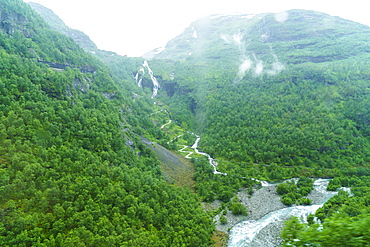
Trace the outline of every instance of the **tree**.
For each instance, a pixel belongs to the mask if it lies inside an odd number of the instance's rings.
[[[222,214],[220,217],[220,223],[223,224],[227,224],[228,222],[228,220],[226,216]]]

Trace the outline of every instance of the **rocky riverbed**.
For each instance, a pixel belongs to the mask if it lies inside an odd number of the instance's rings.
[[[223,232],[228,233],[230,229],[238,223],[245,220],[252,221],[258,220],[270,213],[287,207],[280,201],[280,197],[276,192],[276,185],[269,185],[258,189],[254,189],[254,193],[250,196],[246,190],[242,190],[237,193],[241,203],[247,207],[249,213],[248,216],[234,216],[229,210],[225,216],[229,219],[227,224],[220,224],[220,215],[215,216],[216,229]],[[256,247],[271,247],[280,246],[282,242],[280,235],[284,225],[283,221],[270,224],[260,230],[249,246]],[[320,190],[314,189],[308,196],[312,201],[312,205],[319,205],[326,201],[331,195],[327,193],[320,193]],[[216,201],[211,204],[215,208],[222,203]],[[288,220],[290,216],[288,216],[283,220]]]
[[[241,203],[247,207],[248,211],[248,216],[235,216],[229,210],[225,216],[228,220],[227,224],[221,224],[219,220],[220,215],[215,216],[216,229],[223,232],[228,233],[228,230],[232,228],[234,225],[243,220],[255,220],[259,219],[263,216],[273,211],[286,207],[285,205],[280,202],[280,197],[275,191],[276,185],[271,186],[263,187],[259,189],[255,189],[253,194],[251,195],[248,194],[247,190],[241,190],[237,195],[239,198]],[[214,209],[215,209],[222,205],[220,201],[216,201],[207,205]]]

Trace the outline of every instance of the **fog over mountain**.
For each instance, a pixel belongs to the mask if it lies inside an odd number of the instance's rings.
[[[355,21],[363,24],[370,25],[366,5],[362,0],[344,1],[329,0],[325,1],[316,0],[306,1],[278,0],[280,1],[264,0],[257,1],[231,0],[227,2],[217,1],[197,1],[193,0],[176,2],[165,0],[151,1],[147,0],[139,1],[126,1],[110,0],[106,2],[81,0],[77,1],[69,0],[62,1],[56,0],[27,0],[27,2],[35,2],[51,9],[70,27],[83,31],[97,44],[100,49],[116,52],[121,55],[140,56],[153,49],[165,46],[170,39],[180,34],[192,22],[200,18],[214,14],[236,13],[243,14],[277,13],[293,9],[315,10]]]
[[[130,57],[102,49],[85,30],[72,29],[52,10],[39,4],[27,4],[20,0],[0,0],[0,246],[281,246],[362,246],[370,242],[370,124],[370,26],[323,12],[298,8],[282,11],[262,11],[255,14],[214,14],[192,19],[181,32],[168,38],[164,47],[150,50],[142,57]],[[151,42],[153,35],[149,16],[144,8],[129,9],[137,15],[144,15],[147,26],[139,30],[144,36],[136,40]],[[103,15],[104,9],[116,6],[107,1],[96,18],[101,25],[108,28],[112,22]],[[84,12],[67,1],[66,6],[82,15],[99,2],[84,6]],[[116,9],[109,12],[112,16],[120,12]],[[138,27],[133,20],[126,25]],[[113,23],[116,33],[122,31]]]

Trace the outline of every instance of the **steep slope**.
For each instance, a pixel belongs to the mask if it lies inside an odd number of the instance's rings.
[[[139,94],[140,92],[139,88],[135,86],[134,76],[139,67],[143,63],[143,59],[139,58],[128,58],[124,56],[121,56],[111,51],[107,51],[98,49],[95,43],[85,34],[81,31],[74,29],[70,28],[51,10],[37,3],[32,3],[28,3],[43,19],[52,29],[62,34],[71,38],[82,48],[86,51],[105,63],[111,71],[116,83],[120,84],[121,87],[125,88],[127,92],[133,92]]]
[[[348,58],[352,56],[358,57],[363,53],[367,54],[370,50],[369,43],[369,28],[363,25],[319,12],[302,10],[291,10],[286,12],[274,14],[246,15],[215,15],[200,19],[194,22],[179,36],[168,42],[164,50],[155,56],[156,59],[189,59],[195,57],[195,59],[216,60],[220,59],[229,62],[240,59],[261,60],[266,63],[275,59],[277,54],[280,61],[287,63],[320,62],[331,61]],[[331,52],[325,51],[326,47],[331,47]]]
[[[155,51],[150,66],[161,87],[155,100],[165,103],[174,123],[201,134],[200,148],[217,159],[219,175],[214,173],[206,158],[194,158],[196,187],[198,194],[206,201],[221,200],[227,203],[241,187],[247,187],[254,183],[248,177],[270,180],[277,180],[299,176],[316,177],[336,177],[331,187],[350,186],[356,187],[352,198],[347,194],[336,197],[316,215],[323,220],[337,212],[344,216],[346,222],[354,222],[354,226],[363,224],[357,219],[368,218],[368,186],[370,147],[369,138],[370,100],[369,93],[370,67],[369,56],[370,27],[314,11],[292,10],[277,14],[214,16],[203,18],[195,22],[183,33],[170,42],[162,52]],[[123,205],[124,215],[135,215],[133,222],[143,224],[145,230],[134,224],[139,230],[128,234],[133,242],[123,242],[129,245],[145,244],[154,245],[151,239],[159,239],[168,234],[165,244],[177,245],[172,229],[188,241],[188,232],[179,232],[180,227],[174,223],[176,216],[165,223],[167,227],[153,223],[165,218],[165,210],[161,211],[145,196],[137,196],[139,202],[126,197],[131,206]],[[137,133],[144,130],[137,125],[151,128],[152,133],[163,144],[177,150],[181,145],[176,142],[167,143],[175,136],[153,130],[148,119],[149,110],[142,110],[147,102],[135,101],[127,109],[125,118]],[[105,60],[110,64],[116,82],[132,79],[144,61],[121,58]],[[147,155],[139,169],[156,170],[154,166],[147,167],[153,160],[146,149],[140,147],[141,155]],[[316,229],[314,224],[308,235],[303,231],[299,237],[308,241],[315,241]],[[143,182],[147,193],[151,195],[154,185]],[[125,187],[126,180],[123,186],[131,196],[131,190],[139,184],[127,182],[133,186]],[[203,216],[201,231],[207,235],[211,229],[205,230],[206,224]],[[161,216],[155,219],[148,207],[159,212]],[[151,225],[161,233],[150,235]],[[132,111],[141,113],[139,118],[128,113]],[[150,86],[150,77],[146,82],[145,92]],[[111,90],[104,93],[109,98],[113,96]],[[288,241],[294,242],[297,238],[290,239],[288,227]],[[333,218],[331,222],[340,222],[340,218]],[[159,205],[168,209],[170,203]],[[236,197],[229,206],[238,203]],[[42,133],[36,137],[44,141]],[[207,243],[205,238],[196,243]],[[323,226],[330,231],[330,224]],[[187,140],[184,134],[181,144]],[[134,160],[129,166],[137,166]],[[132,176],[129,169],[124,172]],[[127,84],[117,84],[119,88]],[[140,234],[135,239],[132,234]],[[95,234],[97,230],[88,229]],[[298,224],[293,222],[292,229]]]
[[[155,127],[146,118],[151,111],[145,98],[132,100],[132,93],[125,92],[115,83],[104,64],[85,52],[71,39],[54,31],[26,4],[19,0],[0,0],[0,7],[0,145],[0,246],[196,246],[208,246],[213,229],[211,221],[201,208],[198,198],[189,191],[167,185],[162,178],[154,154],[139,141],[138,134]]]
[[[208,168],[201,166],[195,176],[197,180],[200,194],[209,200],[222,197],[223,191],[236,191],[237,184],[243,184],[243,177],[257,176],[264,179],[277,180],[297,176],[339,176],[345,174],[368,175],[370,146],[369,139],[369,60],[370,28],[360,24],[314,11],[292,10],[284,13],[274,14],[227,16],[213,16],[195,21],[185,32],[169,42],[165,49],[150,61],[151,67],[155,72],[161,86],[158,97],[171,107],[172,117],[179,123],[202,134],[200,148],[219,160],[218,170],[232,175],[232,177],[208,179],[213,176]]]
[[[369,56],[370,27],[314,11],[293,10],[277,14],[214,16],[203,18],[193,23],[185,32],[169,42],[163,52],[153,51],[150,66],[161,87],[156,98],[160,105],[165,104],[172,121],[186,130],[197,131],[201,136],[200,148],[217,159],[219,175],[214,173],[206,158],[194,158],[196,187],[198,194],[206,201],[221,200],[230,205],[237,204],[237,198],[228,203],[241,187],[249,187],[253,182],[248,177],[270,180],[277,180],[299,176],[316,177],[335,177],[332,188],[343,186],[356,186],[354,198],[341,194],[330,202],[326,208],[316,214],[322,221],[327,217],[333,217],[333,212],[340,212],[348,222],[362,223],[357,219],[368,216],[368,185],[370,148],[369,137],[370,101],[369,93],[370,67]],[[126,182],[122,185],[129,194],[137,195],[139,202],[125,196],[130,203],[122,205],[125,216],[133,214],[138,231],[126,232],[132,242],[122,241],[128,245],[147,244],[155,247],[156,239],[165,239],[164,245],[178,245],[178,239],[188,239],[185,245],[195,242],[189,239],[209,234],[211,228],[206,229],[206,218],[202,217],[199,234],[186,238],[193,231],[179,232],[180,226],[175,223],[176,215],[165,223],[166,227],[153,223],[166,217],[165,210],[159,210],[153,200],[167,194],[172,199],[173,192],[163,185],[159,189],[152,183],[141,183],[148,190],[131,192],[138,184]],[[177,150],[190,137],[183,136],[180,143],[172,142],[173,134],[156,131],[150,123],[148,101],[139,101],[137,94],[133,102],[128,103],[124,118],[137,133],[150,132],[163,144]],[[118,86],[128,88],[122,81],[132,80],[134,75],[142,69],[143,60],[119,57],[119,59],[105,57]],[[130,162],[130,167],[139,163],[140,171],[147,169],[154,171],[157,167],[149,165],[154,161],[148,151],[137,143],[144,160]],[[314,224],[308,235],[303,232],[300,237],[309,239],[316,234]],[[147,196],[138,196],[137,192],[152,195],[153,187],[160,192],[148,200]],[[151,82],[149,76],[144,84],[143,90],[147,92]],[[106,98],[117,97],[111,91],[105,91]],[[156,219],[150,209],[160,213]],[[196,242],[206,244],[208,240],[204,238]],[[159,206],[169,208],[171,203],[164,203]],[[152,235],[151,226],[160,232]],[[141,113],[137,117],[129,112]],[[196,207],[193,211],[202,216]],[[132,177],[129,169],[125,173]],[[286,241],[296,241],[296,237]],[[341,221],[335,217],[333,222]],[[97,230],[88,229],[95,234]],[[350,179],[345,176],[357,176]],[[140,235],[136,239],[133,234]]]
[[[162,91],[158,96],[171,107],[170,111],[175,120],[201,133],[200,149],[210,154],[217,160],[218,170],[228,176],[215,175],[206,160],[195,159],[196,172],[194,176],[198,193],[205,201],[222,200],[226,202],[242,187],[246,186],[249,177],[275,181],[295,177],[334,177],[328,188],[334,190],[340,187],[351,187],[351,193],[339,193],[314,214],[325,224],[315,224],[313,214],[308,218],[309,224],[300,223],[296,218],[287,223],[282,235],[286,245],[353,246],[366,244],[369,234],[365,225],[369,222],[370,132],[370,62],[369,58],[370,28],[360,24],[312,11],[292,10],[285,13],[250,16],[214,16],[196,21],[185,32],[169,42],[165,49],[150,62],[160,81]],[[301,192],[288,192],[286,198],[293,201],[305,194]]]
[[[29,4],[33,10],[34,10],[43,18],[45,22],[49,24],[52,29],[71,38],[82,47],[85,51],[94,52],[97,50],[95,43],[91,41],[91,40],[87,35],[80,31],[75,29],[72,29],[66,26],[62,20],[51,10],[41,5],[41,4],[30,2]]]

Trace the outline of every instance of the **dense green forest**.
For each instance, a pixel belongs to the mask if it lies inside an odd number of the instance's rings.
[[[359,228],[368,222],[367,199],[367,181],[370,174],[369,163],[370,144],[369,139],[370,99],[369,94],[370,62],[369,58],[370,28],[360,24],[312,11],[293,10],[288,12],[289,18],[284,22],[277,22],[272,14],[259,15],[241,23],[234,15],[229,20],[213,17],[201,19],[195,22],[182,34],[169,43],[165,50],[151,61],[152,68],[158,75],[163,90],[159,96],[170,106],[172,117],[181,125],[201,134],[200,148],[217,160],[219,170],[229,176],[216,175],[205,159],[194,159],[196,170],[195,176],[197,193],[206,201],[218,199],[228,202],[241,187],[251,187],[251,181],[247,178],[254,177],[264,180],[275,181],[292,178],[335,178],[332,183],[340,184],[337,179],[358,181],[361,186],[353,195],[339,195],[328,202],[324,208],[318,211],[318,218],[324,221],[322,236],[331,236],[330,232],[336,230],[331,224],[348,223],[349,238],[356,244],[356,239],[360,238],[358,245],[366,242],[368,234],[365,229],[350,234],[350,227]],[[320,225],[305,227],[293,220],[283,234],[287,245],[305,246],[310,241],[318,246],[330,246],[329,242],[312,241]],[[285,204],[311,204],[304,196],[313,188],[308,180],[304,186],[285,183],[277,190]],[[340,217],[329,213],[322,214],[322,210],[341,213]],[[359,184],[343,183],[342,186],[355,188]],[[193,27],[197,32],[198,39],[191,39]],[[294,242],[295,236],[306,240],[300,244]],[[188,40],[187,46],[178,46]],[[290,236],[291,231],[297,231],[296,235]],[[343,239],[337,243],[347,243]],[[361,212],[354,210],[363,207]]]
[[[150,75],[146,72],[140,88],[134,78],[143,66],[144,59],[123,57],[111,52],[101,51],[83,34],[75,31],[67,37],[70,32],[58,18],[49,18],[48,24],[26,4],[19,0],[0,0],[0,197],[0,246],[210,246],[213,231],[212,214],[203,211],[200,201],[211,202],[217,199],[223,201],[219,213],[227,207],[234,214],[247,215],[247,211],[234,195],[242,188],[247,188],[251,195],[256,181],[249,178],[272,181],[299,177],[298,182],[281,183],[276,190],[285,205],[312,203],[305,197],[312,189],[313,177],[333,178],[327,189],[335,190],[341,187],[351,187],[351,193],[339,192],[303,224],[295,218],[287,222],[282,234],[285,246],[360,246],[368,242],[369,233],[366,226],[369,222],[370,102],[370,27],[314,11],[292,10],[285,22],[277,21],[272,13],[253,16],[205,17],[195,22],[149,62],[161,86],[155,105],[150,97],[153,85]],[[201,136],[199,149],[211,155],[218,163],[217,170],[228,175],[216,174],[207,157],[193,154],[191,160],[194,166],[194,191],[166,182],[157,157],[141,140],[142,136],[175,151],[184,148],[189,151],[196,138],[193,132]],[[78,45],[72,38],[76,34],[84,41]],[[339,226],[345,237],[333,234]]]
[[[249,177],[272,181],[301,177],[297,185],[283,185],[277,190],[285,204],[311,204],[310,200],[305,197],[312,188],[312,180],[308,179],[317,177],[355,179],[365,188],[370,172],[369,113],[370,105],[369,88],[370,28],[360,24],[312,11],[291,10],[287,22],[277,22],[271,14],[259,15],[250,19],[247,23],[234,16],[228,21],[212,18],[199,20],[168,44],[165,50],[149,62],[161,85],[161,91],[157,98],[165,103],[175,124],[183,128],[201,134],[200,149],[218,160],[218,170],[229,175],[213,174],[213,169],[206,158],[200,157],[193,158],[196,171],[194,175],[196,191],[203,200],[209,202],[218,199],[230,207],[236,192],[243,187],[251,188],[254,183]],[[354,225],[366,222],[356,220],[368,217],[366,211],[353,215],[350,211],[367,203],[357,197],[366,197],[367,189],[362,189],[355,195],[336,202],[335,210],[340,210],[345,218]],[[324,216],[319,209],[317,217],[323,221],[336,221],[335,215],[328,214]],[[175,150],[180,150],[183,140],[167,146]],[[161,135],[162,143],[172,140],[173,135]],[[197,30],[197,39],[191,38],[193,27]],[[335,229],[324,223],[328,227],[323,237]],[[313,237],[318,225],[309,228]],[[284,234],[294,231],[294,226],[286,229]],[[234,42],[220,42],[221,38],[225,40],[232,38]],[[341,186],[354,187],[354,184],[345,183]],[[188,138],[188,146],[195,140]],[[360,232],[357,237],[368,233]],[[324,208],[331,205],[330,200]],[[243,65],[250,66],[243,69]]]
[[[139,141],[139,134],[155,135],[154,126],[146,117],[152,111],[150,99],[140,96],[134,100],[133,93],[123,89],[124,79],[113,75],[103,63],[82,50],[72,39],[51,30],[45,22],[26,4],[19,0],[1,0],[0,7],[1,18],[0,31],[0,183],[0,246],[209,246],[211,235],[214,229],[209,216],[202,210],[198,197],[190,190],[168,185],[162,178],[157,159],[149,149]],[[64,69],[55,69],[40,61],[69,65]],[[83,73],[81,68],[93,68],[94,73]]]
[[[244,178],[255,177],[263,180],[276,181],[296,177],[370,176],[369,155],[370,150],[369,135],[369,63],[366,58],[359,61],[352,58],[335,62],[291,64],[279,73],[272,76],[268,74],[257,76],[250,70],[242,80],[236,80],[234,71],[218,70],[214,64],[202,63],[197,67],[191,67],[191,61],[175,61],[151,60],[152,69],[160,75],[162,91],[159,97],[170,106],[172,116],[177,123],[201,134],[201,149],[218,160],[218,170],[231,175],[226,177],[213,174],[207,161],[199,159],[195,163],[197,171],[194,176],[198,192],[207,202],[215,199],[228,200],[242,187],[251,187],[251,181]],[[171,80],[169,71],[175,74]],[[174,146],[173,150],[181,147]]]
[[[261,54],[241,78],[234,70],[220,69],[219,65],[223,63],[223,69],[230,63],[203,56],[196,62],[191,56],[179,61],[157,60],[150,61],[153,69],[158,74],[162,84],[162,98],[171,108],[172,117],[181,124],[202,133],[201,147],[206,152],[220,160],[220,170],[228,173],[233,171],[243,177],[257,177],[268,180],[279,180],[298,176],[327,177],[342,175],[368,175],[369,153],[369,81],[369,51],[370,31],[368,27],[348,21],[309,11],[290,11],[290,20],[282,24],[272,20],[268,14],[262,20],[247,27],[247,34],[263,24],[269,35],[269,40],[251,39],[249,46],[243,50],[244,54],[250,53]],[[267,66],[269,62],[267,56],[274,57],[284,67],[273,74]],[[323,54],[326,61],[315,60],[314,50]],[[218,32],[210,32],[215,40],[207,36],[209,42],[215,42]],[[269,46],[275,48],[265,54],[261,52]],[[259,63],[267,64],[257,73]],[[303,45],[311,39],[315,39],[311,45]],[[205,26],[215,28],[216,22]],[[331,54],[343,54],[340,59]],[[315,28],[322,22],[319,33]],[[347,27],[353,28],[348,33],[344,33]],[[287,49],[293,54],[287,56]],[[304,25],[307,29],[300,28],[300,24]],[[312,32],[317,35],[308,36]],[[222,52],[230,51],[225,48]],[[201,25],[195,22],[194,26]],[[170,78],[171,71],[174,76]]]

